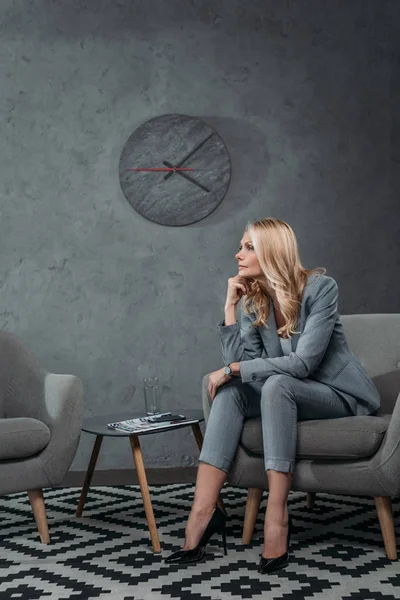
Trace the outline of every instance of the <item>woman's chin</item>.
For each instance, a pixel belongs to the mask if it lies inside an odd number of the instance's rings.
[[[248,268],[243,267],[245,268],[239,268],[238,273],[241,276],[247,278],[252,278],[252,276],[248,269]]]

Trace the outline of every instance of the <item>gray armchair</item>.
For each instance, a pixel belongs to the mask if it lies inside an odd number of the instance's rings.
[[[371,376],[381,395],[381,408],[378,416],[357,416],[338,419],[318,420],[299,422],[298,427],[297,460],[292,489],[307,492],[307,506],[312,507],[317,492],[350,495],[364,495],[374,497],[387,557],[392,560],[397,560],[397,553],[391,499],[400,494],[400,314],[374,314],[370,315],[347,315],[341,317],[350,348],[360,360]],[[264,470],[261,422],[260,418],[252,418],[245,421],[242,435],[233,466],[228,478],[230,484],[248,489],[243,532],[243,543],[247,544],[251,541],[263,491],[268,486]],[[203,380],[203,406],[206,422],[210,411],[211,399],[207,391],[208,379],[207,374]]]
[[[83,404],[83,393],[81,381],[75,376],[49,373],[45,371],[17,337],[10,333],[0,331],[0,496],[27,490],[42,543],[50,543],[42,488],[56,486],[61,483],[72,462],[79,440],[81,431]]]

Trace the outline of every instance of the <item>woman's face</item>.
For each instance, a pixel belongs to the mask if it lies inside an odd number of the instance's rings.
[[[254,248],[249,235],[248,232],[245,232],[239,246],[239,250],[235,257],[238,262],[238,275],[251,279],[264,277],[264,276],[255,253]]]

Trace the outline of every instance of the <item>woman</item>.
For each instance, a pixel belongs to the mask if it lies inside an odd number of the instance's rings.
[[[236,256],[239,270],[237,276],[229,279],[225,308],[225,319],[219,325],[225,367],[212,373],[209,378],[209,392],[213,401],[199,462],[194,501],[187,525],[184,547],[167,558],[166,562],[177,563],[196,562],[204,556],[206,543],[214,533],[222,533],[226,553],[225,530],[225,515],[216,505],[222,487],[232,464],[241,435],[244,419],[261,415],[265,466],[269,492],[264,528],[264,546],[259,566],[260,573],[274,572],[288,565],[291,520],[288,514],[287,501],[295,466],[297,433],[297,421],[374,414],[380,404],[379,393],[361,364],[348,348],[338,311],[338,287],[334,279],[324,275],[325,269],[306,270],[301,264],[295,234],[286,222],[269,218],[248,224]],[[237,307],[242,298],[241,306],[237,323]]]

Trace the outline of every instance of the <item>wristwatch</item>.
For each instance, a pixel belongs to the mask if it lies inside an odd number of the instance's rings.
[[[224,367],[224,373],[227,375],[232,375],[232,372],[230,367],[229,365]]]

